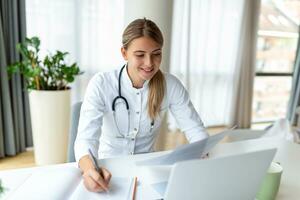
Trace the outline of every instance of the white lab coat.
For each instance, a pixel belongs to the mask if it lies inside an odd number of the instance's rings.
[[[123,101],[117,101],[116,106],[116,119],[120,132],[116,127],[112,112],[112,104],[113,100],[118,94],[118,80],[119,70],[96,74],[89,82],[81,109],[77,138],[75,142],[75,155],[77,162],[83,156],[88,154],[88,148],[100,158],[104,158],[123,155],[148,152],[153,151],[154,142],[159,130],[163,116],[169,108],[180,128],[185,134],[189,142],[197,141],[206,138],[208,135],[199,116],[195,110],[189,98],[188,93],[178,79],[174,76],[164,72],[166,83],[166,90],[159,115],[155,120],[154,126],[151,132],[151,120],[148,115],[147,107],[148,91],[148,85],[149,81],[145,82],[142,88],[138,89],[134,88],[125,67],[122,73],[121,80],[121,93],[128,101],[130,111],[129,128],[129,133],[132,138],[119,138],[115,137],[128,131],[128,115]]]

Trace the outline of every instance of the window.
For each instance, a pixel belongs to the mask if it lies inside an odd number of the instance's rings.
[[[287,107],[290,95],[294,64],[298,39],[300,16],[300,0],[283,0],[279,1],[273,0],[261,0],[261,7],[257,42],[256,63],[256,74],[254,82],[254,90],[252,112],[252,123],[263,122],[269,122],[279,118],[284,118],[286,115]]]

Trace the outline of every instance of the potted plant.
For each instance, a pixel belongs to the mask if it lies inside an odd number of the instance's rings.
[[[2,182],[0,178],[0,197],[1,197],[5,190],[3,186],[2,187]]]
[[[30,38],[26,38],[24,42],[17,45],[17,50],[22,54],[22,60],[7,67],[9,75],[16,73],[22,74],[25,80],[27,88],[29,92],[29,99],[31,120],[32,128],[35,159],[36,164],[40,165],[57,163],[61,163],[66,161],[67,154],[68,138],[70,119],[71,90],[68,84],[74,81],[74,77],[82,73],[76,63],[69,65],[65,63],[65,58],[68,53],[58,51],[54,54],[48,54],[41,61],[39,51],[40,41],[38,37],[34,37]]]

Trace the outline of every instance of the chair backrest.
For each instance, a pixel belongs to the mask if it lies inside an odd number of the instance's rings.
[[[82,102],[78,102],[74,104],[71,109],[71,119],[70,126],[71,124],[69,135],[68,150],[67,161],[70,162],[75,162],[74,145],[75,140],[77,135],[78,123],[79,123],[80,113]]]

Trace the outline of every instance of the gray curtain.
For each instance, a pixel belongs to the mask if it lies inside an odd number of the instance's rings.
[[[298,45],[297,50],[295,63],[294,70],[292,86],[291,95],[288,107],[287,118],[290,120],[291,124],[295,125],[297,116],[296,115],[296,110],[300,105],[300,39],[298,39]],[[299,36],[300,34],[300,29],[299,31]]]
[[[24,79],[19,75],[15,75],[10,79],[8,78],[6,66],[20,60],[20,56],[16,50],[16,44],[24,40],[26,33],[25,8],[25,0],[1,0],[0,3],[0,157],[11,156],[15,155],[20,152],[25,151],[27,146],[32,146],[32,137],[29,112],[28,96],[24,86]]]
[[[232,102],[232,109],[230,119],[230,125],[232,126],[236,125],[238,129],[239,128],[250,128],[251,124],[252,109],[253,87],[254,80],[255,74],[255,64],[256,44],[258,25],[259,16],[260,10],[260,0],[254,0],[250,1],[245,1],[243,21],[242,24],[239,51],[239,58],[237,62],[237,70],[239,70],[238,77],[239,77],[235,85],[237,86],[235,92],[235,96]]]

